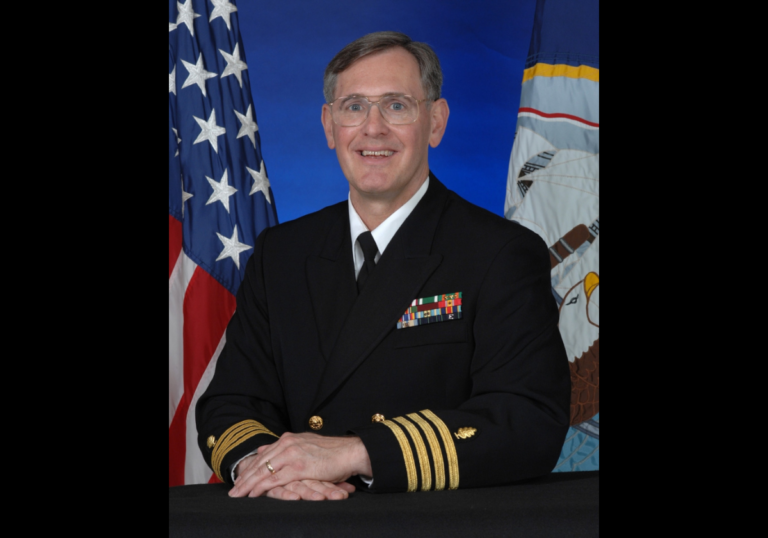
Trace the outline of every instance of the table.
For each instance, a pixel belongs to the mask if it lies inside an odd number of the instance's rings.
[[[412,536],[445,538],[486,536],[499,537],[598,537],[599,471],[554,473],[541,478],[504,486],[435,492],[383,494],[375,494],[359,491],[342,501],[281,501],[268,498],[229,498],[227,493],[231,486],[223,484],[190,485],[169,488],[169,537],[268,537],[272,538],[327,537],[346,537],[367,538]]]

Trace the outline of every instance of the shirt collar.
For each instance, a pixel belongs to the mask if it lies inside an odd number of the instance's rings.
[[[429,176],[411,198],[371,232],[378,248],[378,252],[375,258],[376,263],[397,231],[410,214],[427,191],[429,183]],[[356,275],[364,261],[362,250],[356,240],[359,235],[368,229],[352,205],[351,199],[348,194],[348,206],[351,238],[356,272]]]

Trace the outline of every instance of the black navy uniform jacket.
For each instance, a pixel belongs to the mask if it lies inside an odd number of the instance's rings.
[[[427,192],[390,241],[359,296],[356,290],[347,201],[261,232],[237,295],[237,309],[227,328],[226,339],[213,379],[196,407],[199,446],[217,476],[230,483],[229,466],[261,445],[271,443],[284,432],[312,432],[328,436],[359,435],[369,453],[373,474],[372,491],[418,491],[502,484],[546,474],[555,466],[569,425],[570,378],[567,358],[557,325],[558,313],[550,288],[550,261],[545,243],[534,232],[473,205],[446,188],[431,174]],[[461,316],[454,305],[452,318],[398,329],[397,324],[415,299],[456,294],[461,292]]]

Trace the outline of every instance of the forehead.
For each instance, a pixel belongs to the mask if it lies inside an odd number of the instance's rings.
[[[336,98],[347,95],[354,94],[369,96],[378,96],[387,93],[402,93],[411,95],[419,99],[424,97],[418,63],[412,55],[400,47],[396,47],[385,51],[366,56],[356,61],[347,69],[338,75],[335,93]]]

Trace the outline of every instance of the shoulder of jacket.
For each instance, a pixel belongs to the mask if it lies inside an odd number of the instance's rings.
[[[505,237],[510,240],[519,236],[529,239],[538,238],[537,234],[519,223],[505,218],[473,203],[465,199],[453,191],[449,190],[448,201],[446,207],[447,220],[452,220],[472,226],[483,232],[497,237],[502,241]]]
[[[318,234],[322,234],[327,228],[331,224],[335,222],[340,218],[347,218],[348,214],[347,201],[345,201],[326,207],[317,211],[277,225],[269,228],[270,237],[270,241],[275,240],[286,239],[290,237],[313,237]]]
[[[264,238],[264,251],[278,251],[282,254],[297,253],[305,253],[312,249],[312,245],[322,244],[330,228],[341,219],[348,219],[347,200],[338,203],[289,221],[271,227],[264,231],[269,233]]]

